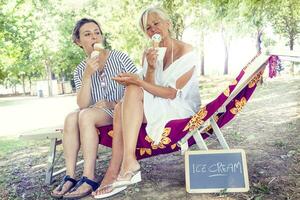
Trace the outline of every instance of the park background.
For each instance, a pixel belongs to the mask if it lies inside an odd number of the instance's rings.
[[[39,129],[61,127],[66,114],[77,107],[72,87],[73,72],[78,63],[85,57],[82,50],[71,42],[71,33],[76,21],[83,17],[93,18],[100,22],[106,38],[106,48],[120,50],[128,53],[137,66],[141,66],[141,57],[144,49],[150,46],[150,42],[139,28],[138,21],[141,11],[150,5],[159,5],[167,10],[174,24],[174,37],[192,44],[198,50],[201,69],[198,73],[200,78],[200,91],[204,104],[217,96],[258,51],[267,51],[267,49],[300,51],[300,0],[166,0],[162,1],[136,0],[101,0],[97,1],[47,0],[0,0],[0,165],[2,177],[0,179],[0,199],[48,199],[52,186],[44,185],[45,164],[50,141],[26,141],[18,139],[18,135]],[[231,125],[227,126],[224,130],[231,147],[244,148],[249,156],[250,192],[242,194],[189,195],[185,192],[182,157],[177,154],[147,160],[142,166],[149,181],[114,199],[154,199],[156,193],[161,193],[161,199],[179,198],[177,199],[298,199],[300,192],[300,172],[299,165],[300,157],[299,118],[300,86],[299,66],[300,60],[296,61],[281,61],[284,69],[279,76],[273,80],[268,79],[265,73],[265,82],[249,104]],[[107,148],[99,160],[105,160],[98,170],[99,174],[104,173],[111,153]],[[175,164],[173,171],[178,174],[166,173],[166,166]],[[166,174],[166,179],[160,177],[153,179],[152,174]],[[178,193],[167,196],[162,188]],[[166,165],[161,166],[158,159],[165,159]],[[212,148],[219,148],[212,140]],[[63,159],[59,164],[63,167]]]
[[[47,87],[43,93],[44,96],[60,93],[64,93],[64,89],[70,92],[69,83],[67,88],[60,85],[66,81],[72,81],[74,68],[85,56],[82,50],[72,43],[71,34],[76,21],[83,17],[93,18],[99,21],[104,32],[106,40],[106,47],[110,49],[117,49],[127,52],[134,61],[136,65],[140,67],[143,50],[150,45],[148,40],[138,26],[138,20],[142,10],[149,5],[160,5],[168,11],[174,25],[174,37],[193,44],[198,51],[201,62],[201,75],[209,75],[236,74],[257,52],[268,48],[284,50],[299,50],[299,25],[300,15],[299,0],[215,0],[184,0],[155,1],[143,0],[139,1],[133,0],[103,0],[99,1],[45,0],[41,1],[33,0],[15,0],[11,1],[1,0],[0,27],[0,74],[1,94],[19,93],[40,95],[37,81],[48,80],[50,91]]]

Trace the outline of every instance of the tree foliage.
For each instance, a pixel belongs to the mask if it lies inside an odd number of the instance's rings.
[[[299,37],[300,33],[300,1],[298,0],[282,0],[276,4],[273,4],[273,13],[270,13],[269,18],[276,32],[282,36],[287,39],[287,43],[292,51],[295,43],[295,40]]]
[[[221,31],[223,35],[225,52],[229,49],[231,38],[243,34],[248,34],[259,42],[264,29],[270,24],[276,32],[285,39],[292,50],[300,32],[300,1],[296,0],[195,0],[188,1],[180,0],[143,0],[139,1],[129,0],[104,0],[98,1],[90,0],[73,2],[68,0],[63,1],[59,0],[0,0],[0,83],[13,88],[17,84],[31,84],[33,80],[45,79],[54,77],[60,80],[71,80],[73,76],[73,71],[77,64],[85,57],[84,52],[71,42],[71,32],[76,21],[84,17],[93,18],[99,21],[105,35],[107,48],[117,49],[128,53],[137,65],[141,64],[142,51],[149,45],[149,40],[139,28],[138,21],[142,10],[151,5],[159,5],[168,11],[173,23],[174,37],[181,39],[184,30],[188,27],[192,27],[201,33],[199,50],[204,64],[204,38],[212,32]],[[224,63],[225,68],[228,61],[228,54]]]

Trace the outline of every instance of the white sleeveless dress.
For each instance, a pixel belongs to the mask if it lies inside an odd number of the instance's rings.
[[[155,72],[155,80],[156,84],[161,86],[175,88],[176,90],[176,82],[178,78],[179,78],[194,67],[195,67],[193,75],[191,78],[181,90],[177,90],[177,94],[175,99],[167,99],[155,96],[148,92],[144,90],[144,110],[145,116],[147,120],[147,124],[146,128],[147,134],[154,142],[154,144],[158,144],[160,142],[163,131],[166,124],[168,122],[175,119],[187,118],[195,114],[199,109],[200,105],[199,82],[196,74],[199,70],[199,60],[197,55],[194,50],[185,54],[178,59],[173,62],[166,70],[163,70],[163,61],[158,59]],[[145,77],[148,65],[147,61],[145,58],[142,74]]]

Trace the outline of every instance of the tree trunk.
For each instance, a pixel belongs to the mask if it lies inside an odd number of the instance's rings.
[[[289,47],[291,51],[293,51],[294,43],[294,39],[296,39],[292,36],[290,36]],[[295,64],[292,60],[291,70],[291,74],[294,75],[295,69]]]
[[[261,40],[263,32],[263,31],[258,29],[257,32],[257,45],[256,43],[257,52],[260,52],[261,50],[261,46],[262,40]]]
[[[261,52],[261,46],[262,40],[261,40],[263,32],[263,31],[258,28],[257,29],[257,39],[256,37],[257,41],[256,46],[257,50],[257,54],[259,52]],[[263,76],[262,76],[260,80],[260,84],[262,85],[264,83]]]
[[[50,65],[48,60],[45,61],[45,66],[47,75],[48,87],[48,94],[49,96],[53,96],[52,89],[52,78],[51,65]]]
[[[294,37],[292,36],[290,36],[289,46],[291,51],[293,51],[294,43]]]
[[[65,94],[65,92],[64,89],[65,91],[64,86],[65,78],[63,77],[65,77],[64,74],[65,73],[62,73],[61,78],[61,84],[62,90],[62,94]]]
[[[224,46],[225,57],[224,62],[224,73],[222,74],[227,75],[228,73],[228,59],[229,55],[228,52],[228,48],[227,39],[225,35],[225,30],[223,26],[223,24],[221,29],[222,37],[222,38]]]
[[[205,69],[204,64],[205,60],[204,56],[204,52],[205,51],[201,50],[201,75],[204,76],[205,74]]]
[[[201,56],[200,54],[201,58],[201,75],[205,75],[205,71],[204,62],[205,64],[204,60],[205,62],[204,57],[204,33],[205,32],[201,31],[201,35],[200,38],[201,36],[200,41],[201,39],[200,44],[200,50]]]
[[[225,47],[225,53],[224,68],[224,75],[227,75],[228,73],[228,56],[229,58],[228,53],[228,49],[226,43],[224,47]]]
[[[29,85],[30,97],[32,94],[32,86],[31,77],[29,75]]]
[[[22,81],[23,95],[25,96],[26,95],[25,82],[25,76],[24,75],[20,76],[22,77]]]
[[[16,95],[17,94],[17,90],[16,87],[17,87],[15,83],[12,88],[13,90],[13,94]]]

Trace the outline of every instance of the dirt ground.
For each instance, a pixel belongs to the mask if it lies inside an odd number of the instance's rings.
[[[231,148],[240,148],[245,150],[247,157],[250,187],[250,191],[245,193],[209,194],[190,194],[186,192],[185,186],[184,163],[183,156],[178,152],[146,159],[141,161],[142,171],[142,182],[109,199],[144,200],[156,199],[161,200],[169,199],[204,200],[210,199],[215,200],[225,199],[229,200],[233,199],[250,200],[270,199],[275,200],[293,200],[300,199],[300,76],[282,76],[272,80],[268,80],[258,88],[246,106],[230,124],[221,129]],[[48,141],[31,144],[27,147],[0,158],[0,199],[51,199],[49,194],[62,175],[58,176],[52,186],[44,185],[45,164],[47,160],[48,146]],[[111,152],[107,149],[101,149],[97,166],[97,174],[101,176],[105,173]],[[210,149],[221,148],[214,137],[207,141]],[[219,86],[224,88],[226,83],[220,81]],[[82,168],[78,168],[78,176],[82,173]],[[59,165],[64,165],[62,160]],[[205,81],[210,82],[209,77]],[[84,199],[92,199],[91,196]]]

